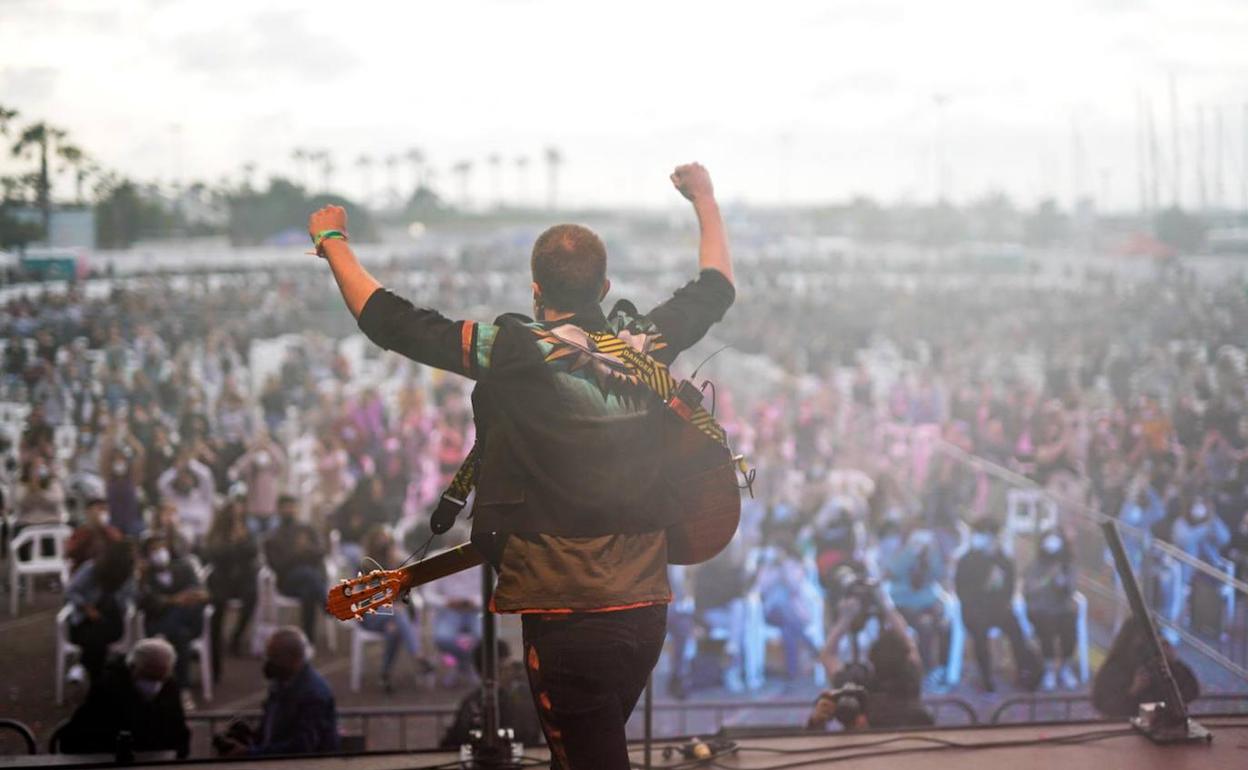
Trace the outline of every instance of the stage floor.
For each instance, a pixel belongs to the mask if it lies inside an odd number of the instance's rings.
[[[1215,736],[1211,744],[1158,746],[1128,728],[1114,723],[988,727],[847,735],[842,733],[780,737],[736,737],[737,751],[715,758],[713,763],[694,764],[677,756],[664,760],[661,749],[670,742],[657,743],[652,753],[653,767],[708,767],[774,770],[793,768],[822,768],[852,761],[854,768],[875,767],[891,770],[1073,770],[1084,767],[1099,770],[1195,770],[1248,767],[1248,720],[1243,717],[1210,717],[1200,720]],[[407,753],[262,760],[173,762],[159,762],[143,767],[174,768],[192,764],[201,768],[296,768],[311,770],[410,770],[456,766],[457,755],[445,753]],[[111,758],[46,756],[0,757],[0,768],[31,766],[54,767],[100,767],[112,765]],[[546,751],[535,748],[524,755],[535,761],[528,766],[544,766]],[[644,758],[642,747],[636,744],[632,760],[641,768]]]

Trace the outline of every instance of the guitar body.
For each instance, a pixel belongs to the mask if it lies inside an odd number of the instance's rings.
[[[669,563],[676,565],[691,565],[707,561],[722,551],[734,537],[739,524],[741,503],[735,465],[728,449],[710,439],[690,423],[678,418],[671,421],[674,428],[668,432],[665,453],[668,459],[666,481],[676,499],[677,521],[667,529]]]

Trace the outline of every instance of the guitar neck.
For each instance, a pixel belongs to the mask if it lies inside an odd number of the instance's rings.
[[[481,565],[485,561],[476,548],[469,541],[402,568],[402,584],[405,591],[459,572]]]

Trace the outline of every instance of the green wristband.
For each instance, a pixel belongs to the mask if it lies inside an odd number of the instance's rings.
[[[341,231],[333,229],[328,229],[316,233],[312,238],[313,244],[315,248],[319,248],[324,241],[332,239],[348,240],[347,235]]]

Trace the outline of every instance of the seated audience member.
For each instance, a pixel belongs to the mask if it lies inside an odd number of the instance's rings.
[[[925,671],[930,672],[938,669],[946,657],[947,637],[944,610],[938,591],[939,584],[944,576],[944,564],[934,534],[928,529],[915,529],[908,537],[904,546],[895,550],[891,559],[881,562],[881,567],[888,582],[889,595],[894,605],[918,637],[918,647]]]
[[[222,674],[223,641],[222,632],[230,600],[238,599],[241,604],[230,638],[229,651],[234,656],[241,656],[243,636],[253,616],[257,601],[256,582],[259,549],[255,537],[250,530],[241,500],[230,499],[218,511],[204,544],[203,553],[206,566],[211,567],[207,582],[210,600],[214,608],[211,624],[214,678],[219,680]]]
[[[158,487],[162,501],[170,502],[176,510],[178,521],[186,537],[193,542],[202,537],[210,526],[215,500],[215,482],[210,468],[194,457],[191,446],[185,446],[180,450],[178,458],[174,465],[164,472],[158,480]]]
[[[267,537],[264,548],[267,562],[275,574],[278,589],[282,594],[301,601],[301,625],[309,639],[315,641],[317,618],[322,611],[327,591],[327,578],[324,565],[325,551],[318,532],[309,525],[298,521],[298,503],[292,495],[282,495],[278,501],[279,524]]]
[[[1132,618],[1128,618],[1117,633],[1103,663],[1094,678],[1091,694],[1094,706],[1105,717],[1127,718],[1136,715],[1141,704],[1166,700],[1162,680],[1150,665],[1153,653],[1146,626]],[[1173,646],[1163,639],[1161,644],[1173,675],[1186,704],[1199,696],[1200,686],[1192,669],[1179,659]]]
[[[192,544],[180,519],[177,506],[169,501],[162,501],[154,510],[151,522],[147,532],[148,536],[158,536],[164,540],[174,555],[184,557],[192,553]]]
[[[782,647],[784,655],[786,681],[792,683],[798,680],[802,651],[806,650],[817,656],[819,652],[808,632],[816,610],[811,600],[813,592],[799,555],[792,550],[776,548],[774,559],[763,564],[759,571],[757,585],[761,597],[765,622],[780,629]]]
[[[84,563],[97,557],[109,543],[120,542],[123,538],[121,531],[111,525],[109,508],[106,501],[98,496],[87,500],[84,510],[84,523],[76,528],[65,544],[65,557],[69,564],[71,574],[77,571]]]
[[[527,676],[522,662],[512,660],[509,645],[503,640],[498,640],[497,652],[499,707],[499,727],[514,730],[514,739],[528,746],[539,745],[544,739],[541,727],[528,685]],[[481,729],[483,722],[483,708],[480,689],[476,689],[461,700],[457,708],[454,720],[441,740],[440,748],[453,749],[473,741],[472,731]],[[482,668],[483,647],[479,643],[473,652],[474,667],[480,676]]]
[[[1045,532],[1041,539],[1039,553],[1024,575],[1023,589],[1028,615],[1045,661],[1045,668],[1040,687],[1045,690],[1055,690],[1059,680],[1064,688],[1075,689],[1079,683],[1071,661],[1075,649],[1077,616],[1074,594],[1075,581],[1068,544],[1060,532],[1056,529]]]
[[[697,567],[692,574],[695,621],[709,630],[721,630],[728,636],[723,649],[728,662],[723,682],[728,690],[738,692],[745,689],[746,680],[743,655],[746,645],[746,595],[748,591],[746,568],[740,555],[743,549],[730,547],[709,561]]]
[[[19,477],[14,499],[15,524],[17,528],[34,525],[60,524],[65,508],[66,495],[63,484],[56,474],[53,463],[41,454],[34,454],[25,465]]]
[[[880,634],[867,653],[868,667],[856,661],[844,662],[839,658],[840,643],[862,623],[861,615],[866,609],[856,597],[845,598],[838,604],[836,620],[829,630],[828,639],[820,657],[833,688],[856,684],[865,689],[866,705],[845,729],[890,728],[932,725],[934,719],[921,704],[922,664],[918,649],[908,633],[906,622],[881,589],[875,601],[879,608],[881,627]],[[818,700],[807,727],[822,728],[836,716],[836,701],[826,692]]]
[[[999,523],[986,517],[975,523],[970,539],[970,548],[958,561],[955,571],[955,584],[967,633],[973,643],[983,688],[990,693],[995,690],[991,654],[988,642],[988,631],[999,627],[1008,640],[1018,669],[1018,682],[1027,689],[1034,686],[1033,678],[1037,675],[1035,657],[1024,636],[1012,607],[1015,584],[1014,562],[1001,551],[998,537]]]
[[[405,603],[397,602],[392,606],[393,614],[369,613],[362,618],[362,626],[365,630],[385,635],[381,676],[382,689],[388,694],[393,692],[391,672],[401,646],[424,673],[430,670],[431,666],[420,658],[420,631],[416,611]],[[358,567],[362,573],[397,563],[399,559],[393,537],[385,527],[375,527],[365,539],[365,558]]]
[[[435,646],[453,667],[452,681],[457,682],[473,677],[472,654],[481,637],[481,567],[462,571],[425,585],[426,606],[433,612],[433,633]]]
[[[144,541],[141,554],[138,604],[144,615],[145,633],[150,636],[162,636],[172,644],[178,657],[175,667],[175,683],[185,690],[189,685],[190,643],[203,632],[203,609],[208,597],[191,562],[183,556],[174,556],[165,540],[160,535],[152,535]]]
[[[214,742],[219,752],[226,756],[289,755],[335,752],[339,747],[336,706],[333,693],[328,684],[310,663],[311,645],[299,628],[287,626],[278,629],[270,637],[266,645],[263,673],[270,684],[259,725],[254,729],[240,722],[233,724],[224,736],[219,736]]]
[[[135,591],[133,547],[127,542],[119,541],[106,545],[99,556],[83,565],[72,577],[66,589],[66,603],[73,607],[68,624],[69,641],[81,648],[81,663],[94,682],[104,666],[109,645],[121,639],[125,633],[126,609],[134,604]]]
[[[92,683],[85,700],[76,710],[61,734],[60,749],[64,754],[91,753],[111,754],[116,751],[119,734],[124,730],[130,733],[130,749],[137,752],[174,751],[180,759],[188,756],[190,735],[177,686],[172,680],[176,654],[172,646],[162,638],[141,639],[123,659],[115,658],[106,665],[100,677]]]

